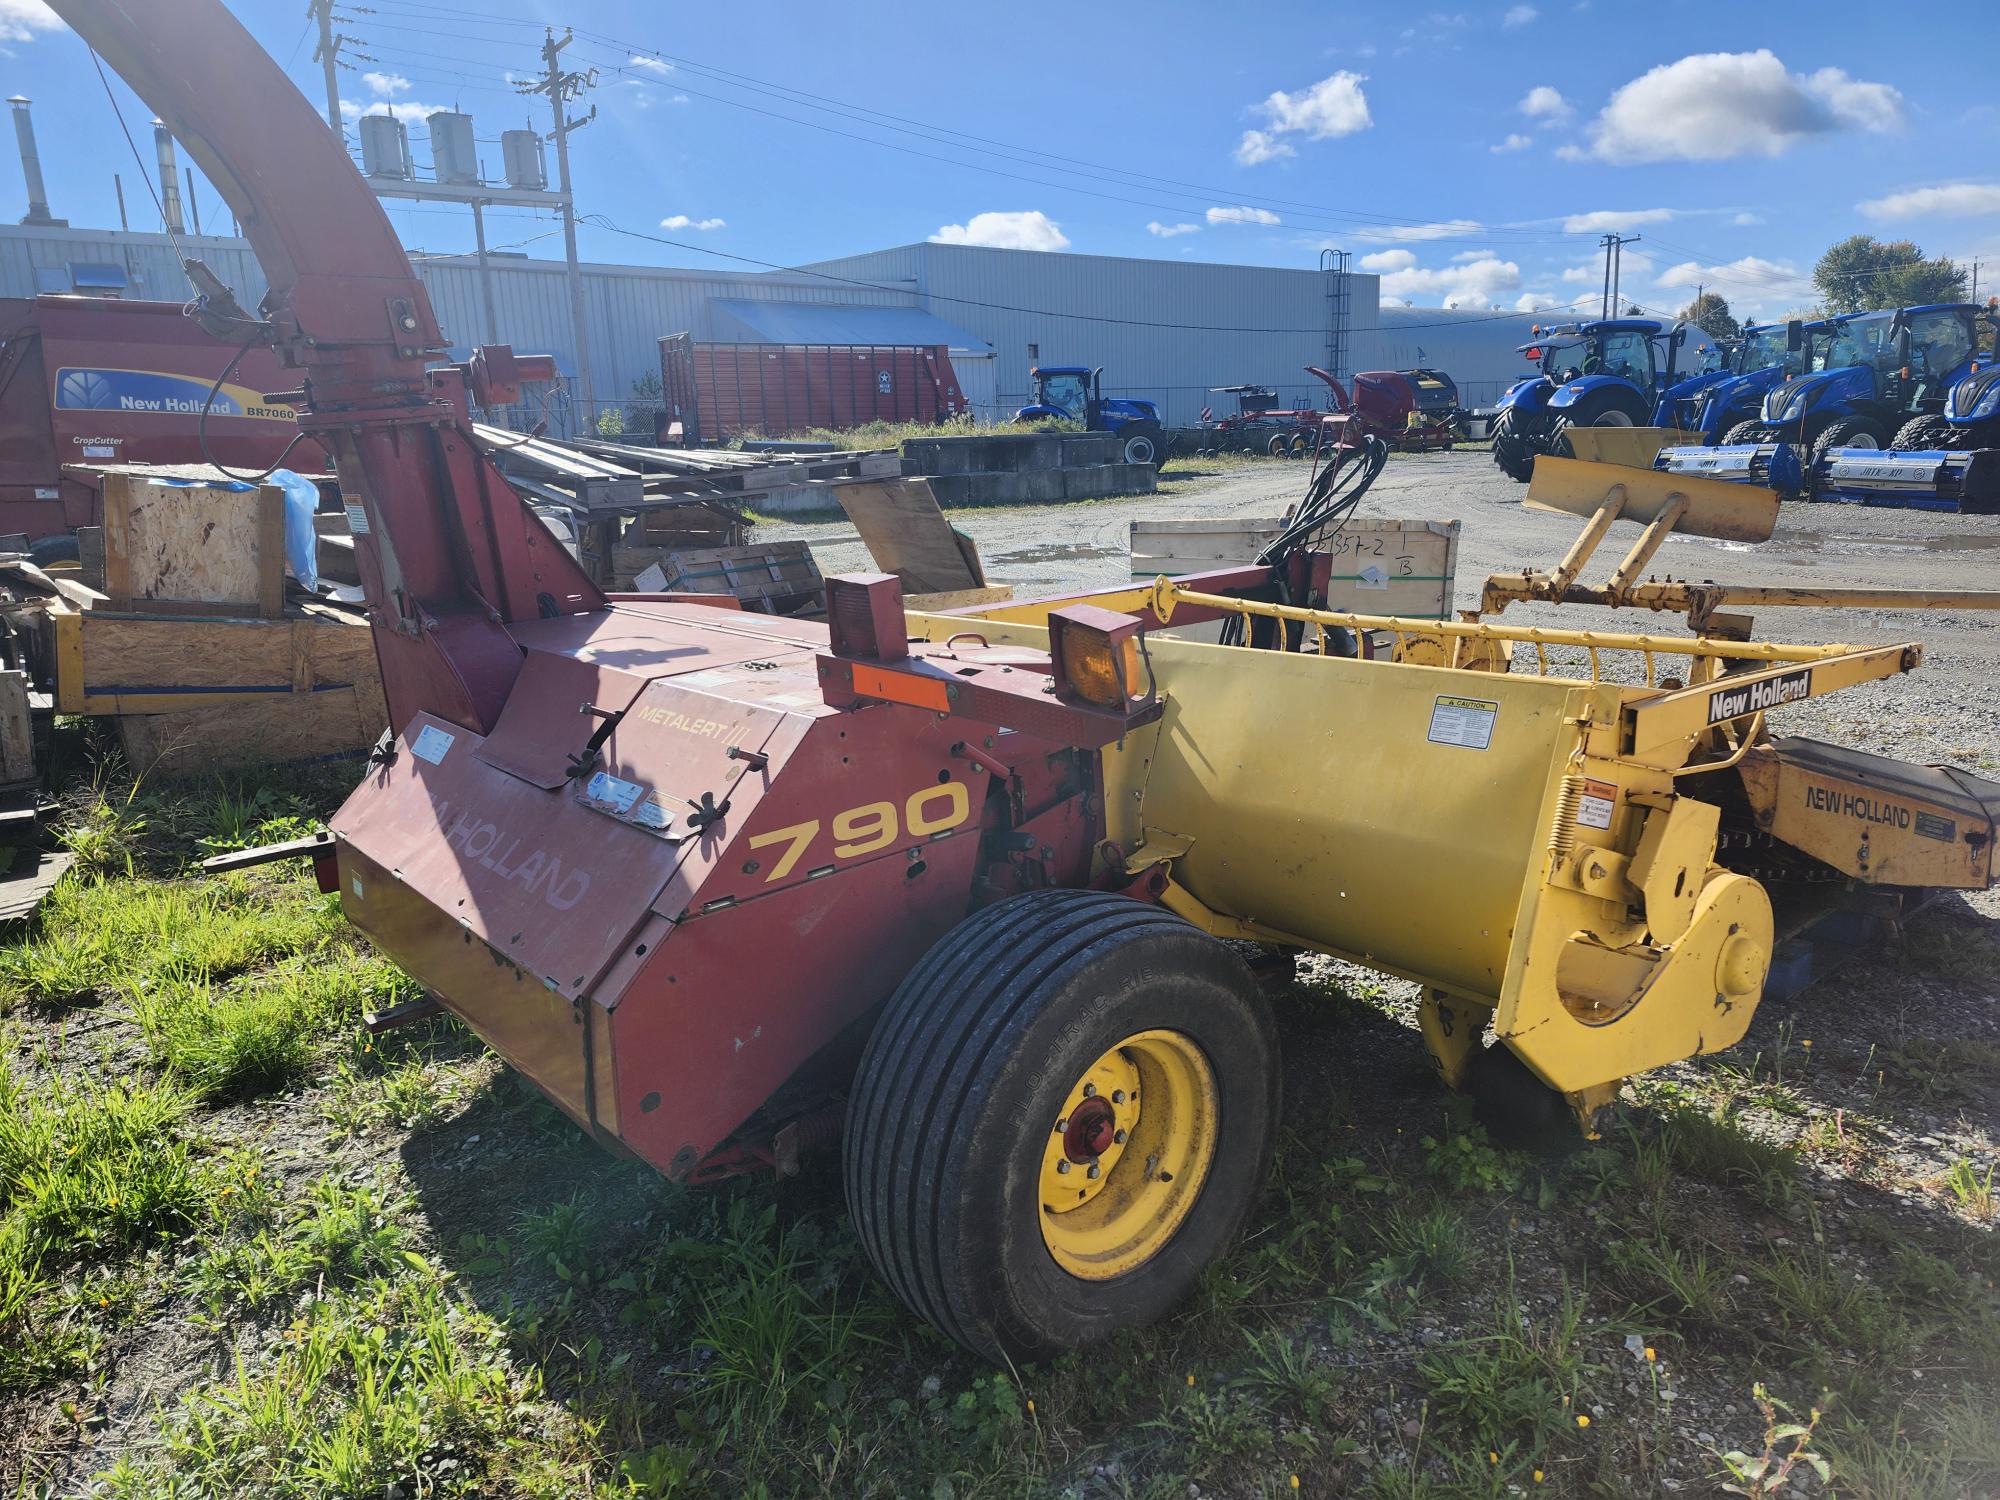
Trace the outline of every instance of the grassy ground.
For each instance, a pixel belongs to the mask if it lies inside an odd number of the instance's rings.
[[[1427,1078],[1403,987],[1317,962],[1279,1000],[1287,1070],[1287,1131],[1247,1239],[1168,1322],[1042,1368],[989,1371],[906,1319],[876,1284],[844,1222],[836,1172],[822,1159],[797,1179],[687,1192],[597,1150],[450,1020],[369,1040],[357,1016],[411,992],[295,868],[204,878],[190,866],[214,850],[294,835],[332,808],[349,773],[338,770],[162,792],[76,788],[69,823],[81,870],[0,953],[0,1489],[128,1497],[343,1496],[1428,1496],[1709,1494],[1771,1453],[1781,1492],[1846,1494],[1915,1500],[2000,1493],[2000,1346],[1992,1141],[2000,1062],[1990,1017],[2000,953],[1992,922],[1955,900],[1790,1007],[1766,1006],[1742,1049],[1641,1080],[1604,1138],[1555,1161],[1498,1150]]]

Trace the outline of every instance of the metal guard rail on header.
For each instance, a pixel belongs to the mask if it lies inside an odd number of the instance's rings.
[[[1647,686],[1655,685],[1654,656],[1661,655],[1758,662],[1815,662],[1852,653],[1863,648],[1841,644],[1818,646],[1719,640],[1701,637],[1673,637],[1364,614],[1277,604],[1189,590],[1163,575],[1156,578],[1151,591],[1151,608],[1162,624],[1168,623],[1179,604],[1315,626],[1323,646],[1328,627],[1391,632],[1402,646],[1411,635],[1453,638],[1452,666],[1462,659],[1458,640],[1521,642],[1536,646],[1538,675],[1548,675],[1547,646],[1578,648],[1589,651],[1592,681],[1600,678],[1598,652],[1610,650],[1638,652],[1645,661]]]

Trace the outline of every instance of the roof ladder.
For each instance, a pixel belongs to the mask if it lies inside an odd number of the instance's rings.
[[[1349,254],[1345,250],[1325,249],[1321,251],[1320,268],[1327,276],[1328,320],[1327,368],[1337,379],[1344,380],[1348,377],[1347,361],[1350,308]]]

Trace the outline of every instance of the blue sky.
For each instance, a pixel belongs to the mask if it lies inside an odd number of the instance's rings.
[[[1598,295],[1598,235],[1614,228],[1643,237],[1623,253],[1626,298],[1672,311],[1703,282],[1744,312],[1770,316],[1811,303],[1811,262],[1836,237],[1864,230],[1960,258],[1991,257],[1980,283],[2000,282],[1999,116],[1984,48],[1910,47],[1904,6],[1547,0],[1456,10],[1374,4],[1067,6],[1024,12],[969,6],[646,3],[630,0],[363,0],[341,89],[350,113],[393,108],[412,118],[415,156],[428,159],[421,116],[451,105],[475,114],[481,139],[548,115],[508,82],[538,70],[542,24],[576,27],[569,65],[598,68],[596,122],[575,137],[574,160],[586,258],[745,269],[746,261],[789,264],[932,237],[1073,252],[1304,266],[1335,245],[1384,277],[1383,295],[1427,306],[1553,307]],[[123,172],[135,229],[157,224],[86,53],[37,0],[0,0],[6,91],[33,95],[54,212],[80,225],[115,225],[111,173]],[[230,0],[232,8],[317,103],[325,99],[301,0]],[[470,248],[465,212],[443,204],[390,209],[408,245],[439,252]],[[488,218],[491,242],[559,256],[551,219],[497,210]],[[1,152],[10,215],[22,197],[13,154]],[[212,188],[204,190],[207,227],[222,220]],[[498,145],[481,146],[496,177]]]

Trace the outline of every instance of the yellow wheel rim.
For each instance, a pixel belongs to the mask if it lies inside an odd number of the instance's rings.
[[[1072,1087],[1042,1147],[1039,1221],[1050,1254],[1066,1272],[1086,1280],[1110,1280],[1139,1268],[1165,1247],[1196,1202],[1213,1164],[1218,1130],[1218,1095],[1209,1061],[1190,1037],[1172,1030],[1151,1030],[1131,1035],[1102,1054]]]

